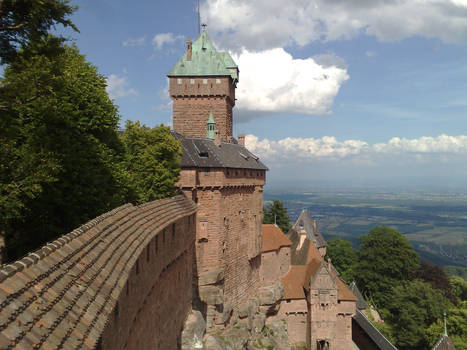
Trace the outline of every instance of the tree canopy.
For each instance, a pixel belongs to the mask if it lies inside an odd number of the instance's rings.
[[[181,145],[171,134],[169,128],[162,125],[158,127],[152,128],[141,126],[139,122],[135,122],[127,121],[125,129],[122,136],[122,140],[125,148],[125,167],[128,172],[131,179],[131,185],[136,195],[136,199],[140,202],[144,202],[175,195],[175,183],[179,180],[180,167]]]
[[[287,209],[280,200],[274,200],[271,204],[267,205],[263,210],[263,223],[268,224],[272,224],[276,223],[279,227],[284,233],[288,233],[290,226],[290,218],[287,213]]]
[[[350,242],[339,238],[335,238],[327,242],[327,247],[326,251],[334,266],[341,275],[342,279],[349,282],[353,279],[353,270],[355,266],[357,259],[357,251],[354,250]]]
[[[119,118],[117,109],[107,95],[105,78],[97,72],[97,68],[85,60],[76,47],[64,46],[54,55],[43,54],[40,49],[34,54],[20,54],[13,63],[6,67],[3,78],[0,82],[0,136],[2,164],[0,168],[0,222],[4,230],[10,259],[16,258],[45,242],[76,227],[90,219],[124,202],[128,194],[128,181],[121,165],[124,150],[117,134]]]
[[[406,238],[399,232],[389,227],[383,226],[377,226],[370,231],[368,235],[361,236],[361,243],[358,253],[358,263],[355,268],[355,277],[359,286],[362,286],[363,291],[372,298],[378,307],[385,307],[392,288],[413,277],[415,271],[419,265],[419,258]]]
[[[441,318],[444,311],[450,307],[448,300],[443,296],[442,291],[434,289],[428,283],[418,280],[406,281],[399,285],[392,288],[387,304],[387,312],[384,319],[392,325],[392,333],[396,341],[397,347],[401,350],[421,350],[429,348],[425,338],[425,330],[434,322]]]
[[[50,28],[58,24],[70,27],[77,31],[77,29],[68,17],[76,10],[76,6],[71,6],[69,0],[0,0],[0,64],[5,64],[13,62],[17,58],[18,50],[28,51],[32,44],[43,41],[45,42]]]

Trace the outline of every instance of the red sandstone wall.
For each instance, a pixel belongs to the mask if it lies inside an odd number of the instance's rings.
[[[235,307],[248,301],[254,294],[259,286],[260,279],[259,275],[261,243],[262,203],[262,187],[265,181],[265,171],[260,171],[237,169],[210,169],[208,173],[202,169],[197,169],[195,174],[192,169],[184,169],[179,184],[187,195],[191,195],[199,207],[196,247],[196,253],[198,274],[219,268],[224,268],[224,281],[223,286],[224,300],[230,302]],[[197,183],[197,187],[190,187],[192,183]]]
[[[216,124],[216,128],[219,132],[222,141],[230,142],[232,138],[233,126],[232,113],[232,109],[235,104],[235,88],[230,77],[224,77],[214,78],[203,77],[199,78],[169,78],[169,89],[170,95],[173,101],[173,127],[175,131],[180,133],[186,137],[206,137],[206,124],[211,108]]]
[[[261,286],[267,286],[272,285],[277,282],[281,275],[280,272],[280,268],[279,251],[270,251],[269,252],[265,252],[261,254]]]
[[[279,316],[283,318],[287,322],[287,326],[290,344],[302,345],[306,344],[307,322],[307,304],[305,299],[298,300],[282,300],[279,312]]]
[[[194,255],[195,227],[195,214],[178,219],[166,227],[157,227],[157,223],[149,222],[140,229],[157,230],[157,234],[147,245],[138,258],[120,295],[112,316],[109,320],[101,339],[102,349],[116,350],[121,349],[144,349],[175,350],[179,348],[181,331],[186,317],[191,309],[192,291],[192,274]]]

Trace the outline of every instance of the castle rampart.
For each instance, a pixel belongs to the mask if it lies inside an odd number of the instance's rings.
[[[40,348],[87,349],[176,349],[183,323],[191,307],[192,294],[191,283],[194,257],[195,221],[196,206],[183,195],[136,206],[129,204],[105,214],[74,231],[50,243],[20,260],[0,270],[0,331],[0,347],[7,349],[36,349]]]

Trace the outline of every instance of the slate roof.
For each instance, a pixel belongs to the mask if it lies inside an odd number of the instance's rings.
[[[262,224],[262,252],[274,251],[279,249],[279,248],[287,246],[291,246],[292,242],[288,238],[277,225],[271,224]]]
[[[362,312],[357,308],[356,313],[353,317],[353,319],[362,329],[369,338],[377,345],[380,350],[397,350],[397,348],[380,332]]]
[[[212,43],[205,30],[203,30],[198,37],[192,44],[192,56],[191,60],[187,60],[187,53],[185,52],[184,54],[170,71],[168,74],[169,77],[180,76],[230,76],[235,82],[238,81],[238,67],[228,52],[218,52]]]
[[[173,132],[173,136],[177,139],[181,140],[182,151],[181,166],[183,168],[199,167],[208,168],[233,168],[259,170],[268,170],[268,168],[260,161],[258,157],[253,154],[243,146],[237,144],[223,142],[217,147],[212,139],[202,138],[183,138],[180,134]]]
[[[359,290],[355,282],[353,281],[350,285],[350,289],[355,296],[357,297],[357,303],[356,305],[359,310],[363,310],[367,308],[368,305],[365,300],[363,296]]]
[[[294,225],[292,226],[291,230],[295,230],[295,231],[299,232],[302,227],[306,232],[307,237],[314,242],[317,248],[326,247],[326,242],[319,230],[315,220],[314,221],[306,209],[302,210],[302,211]]]
[[[449,337],[445,335],[443,335],[435,345],[432,349],[433,350],[456,350],[456,349]]]
[[[18,261],[0,269],[0,349],[94,349],[111,313],[128,278],[130,272],[140,254],[156,233],[181,217],[192,214],[196,211],[196,205],[184,196],[178,196],[137,206],[127,204],[101,216],[48,244]]]

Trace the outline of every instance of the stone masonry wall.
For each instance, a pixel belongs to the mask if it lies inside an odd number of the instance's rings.
[[[215,329],[217,324],[220,328],[226,320],[225,314],[227,305],[229,310],[238,308],[238,306],[247,303],[253,297],[260,285],[259,270],[260,266],[262,208],[262,187],[265,181],[264,171],[236,169],[216,169],[212,168],[207,171],[203,169],[183,169],[179,185],[187,196],[192,198],[199,206],[196,243],[197,278],[200,285],[200,300],[209,305],[206,317],[208,331]],[[215,280],[208,276],[216,275]]]
[[[175,350],[180,348],[180,337],[184,321],[191,310],[195,231],[195,214],[180,219],[165,228],[153,227],[157,232],[154,237],[146,246],[133,267],[102,337],[102,349],[116,350],[121,349],[146,349]]]
[[[174,130],[186,137],[206,137],[206,125],[211,109],[216,124],[216,128],[219,132],[221,141],[231,142],[233,130],[232,109],[235,104],[235,89],[230,78],[226,77],[214,78],[169,78],[169,86],[170,95],[173,101],[173,126]]]
[[[294,299],[290,300],[282,300],[281,305],[279,311],[279,316],[284,319],[287,323],[287,327],[289,339],[291,345],[302,345],[302,346],[306,344],[307,324],[307,304],[305,299]]]

